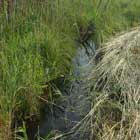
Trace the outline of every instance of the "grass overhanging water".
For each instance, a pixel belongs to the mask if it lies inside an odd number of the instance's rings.
[[[139,0],[130,1],[132,0],[84,0],[49,0],[45,1],[41,0],[39,1],[35,0],[13,1],[13,3],[5,0],[0,9],[0,75],[0,136],[2,140],[10,140],[14,136],[13,122],[16,112],[18,115],[18,119],[21,120],[31,116],[35,114],[39,116],[39,105],[38,98],[43,92],[43,87],[48,85],[46,83],[63,75],[68,75],[72,70],[72,65],[71,61],[76,52],[77,47],[82,46],[75,41],[80,37],[80,27],[85,31],[91,21],[95,26],[95,32],[92,38],[96,43],[98,47],[109,38],[119,32],[139,25],[140,18],[139,13],[140,4]]]

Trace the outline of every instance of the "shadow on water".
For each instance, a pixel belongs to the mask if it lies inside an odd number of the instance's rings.
[[[69,86],[67,88],[62,82],[62,85],[64,89],[62,92],[63,97],[59,103],[59,105],[63,107],[64,109],[63,111],[58,108],[55,108],[51,110],[47,107],[45,109],[44,118],[40,124],[40,128],[39,133],[41,137],[44,137],[49,134],[52,135],[58,134],[65,133],[69,132],[80,120],[84,118],[86,114],[90,111],[90,102],[89,98],[90,90],[91,85],[87,78],[91,72],[92,69],[94,65],[93,62],[93,58],[95,54],[95,46],[94,42],[90,41],[90,45],[85,48],[86,47],[79,47],[77,53],[77,54],[73,60],[74,70],[73,75],[71,75],[75,78],[70,82]],[[85,137],[83,138],[80,137],[80,133],[74,136],[75,137],[66,138],[66,140],[85,140]]]

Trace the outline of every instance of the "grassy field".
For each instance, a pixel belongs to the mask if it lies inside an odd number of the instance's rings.
[[[29,0],[13,1],[13,4],[5,0],[0,11],[0,138],[3,140],[11,140],[14,136],[13,121],[16,115],[19,120],[23,120],[27,117],[31,117],[33,115],[39,116],[39,104],[38,99],[41,94],[43,94],[43,88],[49,86],[48,82],[64,75],[68,75],[72,70],[72,66],[71,61],[76,52],[77,48],[83,45],[77,43],[76,40],[80,38],[80,32],[79,28],[86,29],[91,21],[94,25],[95,31],[92,37],[98,47],[112,36],[119,32],[139,25],[140,18],[140,14],[139,10],[140,6],[140,0],[83,0],[45,0],[47,1]],[[26,135],[24,140],[27,140]],[[51,93],[45,93],[51,95]]]

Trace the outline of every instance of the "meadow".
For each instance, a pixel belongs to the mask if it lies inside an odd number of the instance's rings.
[[[51,89],[50,81],[51,81],[60,77],[65,77],[69,80],[71,79],[70,74],[73,70],[72,59],[75,55],[78,47],[83,47],[77,40],[81,37],[80,29],[85,30],[91,22],[94,24],[94,33],[92,38],[99,49],[102,45],[102,44],[118,33],[139,25],[140,19],[140,0],[72,0],[23,0],[19,1],[1,0],[0,4],[0,136],[1,140],[10,140],[15,139],[28,140],[28,136],[26,134],[26,125],[22,124],[19,128],[17,120],[25,122],[27,118],[31,118],[33,115],[40,119],[40,111],[41,105],[39,101],[41,95],[44,94],[43,88]],[[50,97],[50,102],[55,100],[50,89],[45,94]],[[15,133],[23,131],[23,137],[21,138]]]

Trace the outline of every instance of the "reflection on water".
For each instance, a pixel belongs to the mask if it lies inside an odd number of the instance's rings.
[[[89,75],[94,65],[93,62],[93,58],[95,54],[95,46],[94,42],[91,41],[89,46],[85,47],[79,47],[77,53],[77,54],[73,60],[74,69],[73,76],[75,77],[71,82],[69,86],[64,90],[66,92],[63,92],[63,99],[59,104],[59,105],[64,107],[64,111],[62,111],[57,108],[53,109],[53,111],[50,111],[49,108],[46,107],[45,111],[45,115],[46,115],[40,126],[40,135],[44,137],[44,136],[49,134],[50,133],[62,133],[67,132],[75,125],[89,112],[90,108],[90,102],[88,98],[88,97],[90,90],[90,83],[87,78]],[[82,139],[78,133],[77,136],[76,136],[72,138],[67,138],[67,140],[82,140]]]

